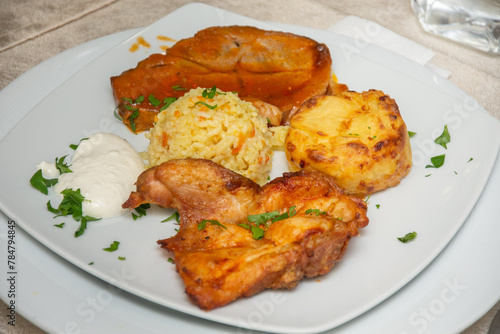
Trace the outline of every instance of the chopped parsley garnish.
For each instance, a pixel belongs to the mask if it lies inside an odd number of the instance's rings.
[[[472,161],[473,160],[472,156],[467,162],[468,163]]]
[[[63,221],[61,224],[54,224],[53,226],[60,228],[63,228],[65,224]]]
[[[376,204],[376,208],[379,209],[380,208],[380,204]]]
[[[444,155],[435,156],[431,158],[431,161],[432,165],[426,165],[425,168],[439,168],[444,165],[445,159],[445,155],[443,154]]]
[[[61,216],[66,216],[71,215],[75,221],[81,222],[80,228],[75,232],[75,237],[81,236],[85,230],[87,225],[87,221],[95,221],[101,219],[88,216],[83,216],[82,209],[82,204],[85,199],[83,195],[81,195],[80,189],[74,190],[69,188],[62,191],[63,199],[57,208],[52,207],[49,200],[47,203],[47,209],[56,215],[54,218]]]
[[[164,105],[161,107],[159,111],[162,111],[169,107],[171,104],[177,100],[177,98],[173,97],[166,97],[163,101]]]
[[[120,121],[123,121],[123,119],[118,113],[119,106],[117,106],[114,110],[114,117]]]
[[[140,205],[134,209],[136,213],[132,212],[131,213],[133,220],[136,220],[141,217],[146,216],[146,210],[150,208],[151,207],[149,203],[145,203]]]
[[[87,227],[87,222],[90,221],[95,221],[100,219],[101,218],[96,218],[89,216],[83,216],[81,220],[79,229],[74,233],[75,237],[78,237],[82,235],[86,229]]]
[[[217,104],[215,105],[210,105],[202,101],[199,101],[195,103],[195,105],[200,104],[201,104],[207,107],[208,108],[213,110],[217,108]]]
[[[408,131],[409,138],[411,138],[415,136],[416,134],[416,132]]]
[[[175,211],[172,215],[161,221],[161,223],[167,222],[173,219],[175,219],[176,222],[180,222],[180,215],[178,211]]]
[[[121,242],[115,241],[108,247],[107,248],[103,248],[103,250],[109,252],[113,252],[117,250],[120,243]]]
[[[73,144],[69,145],[70,148],[74,150],[76,150],[78,147],[81,142],[85,140],[88,140],[88,138],[82,138],[79,143],[79,144]]]
[[[417,235],[417,233],[416,232],[412,232],[407,234],[403,237],[398,237],[397,239],[403,243],[406,243],[414,239]]]
[[[163,106],[158,110],[161,111],[162,111],[169,107],[171,104],[177,100],[177,98],[173,97],[167,97],[163,100]],[[161,105],[162,103],[162,102],[155,97],[154,96],[153,94],[150,94],[149,98],[148,96],[148,101],[150,102],[152,106],[157,107]]]
[[[172,258],[168,258],[168,262],[175,264],[175,260]]]
[[[75,220],[79,221],[82,216],[82,204],[84,200],[84,196],[81,193],[80,189],[74,190],[69,188],[62,191],[63,199],[59,205],[58,208],[54,208],[50,205],[50,201],[46,203],[49,209],[52,213],[58,214],[58,216],[63,216],[72,215]]]
[[[161,101],[156,98],[155,98],[153,94],[150,94],[148,98],[148,100],[151,104],[152,105],[156,107],[160,105]]]
[[[67,155],[60,158],[55,158],[55,165],[58,170],[59,170],[60,174],[68,173],[72,173],[72,171],[69,167],[71,166],[64,162],[64,161],[67,156]]]
[[[173,90],[179,91],[183,90],[187,90],[187,88],[185,88],[179,85],[176,85],[171,87]]]
[[[88,265],[93,265],[94,263],[95,262],[92,262],[88,263]]]
[[[199,223],[198,224],[198,229],[199,231],[204,230],[208,222],[210,225],[217,226],[221,229],[223,229],[221,228],[228,229],[217,220],[203,220]]]
[[[265,230],[259,226],[254,226],[256,225],[243,223],[241,224],[237,224],[240,226],[251,231],[252,233],[252,238],[256,240],[258,240],[262,238],[264,234]]]
[[[217,91],[216,86],[214,86],[209,90],[210,89],[205,89],[202,93],[202,97],[212,99],[218,94],[222,94],[218,92]]]
[[[126,259],[125,257],[119,256],[118,255],[118,259],[122,261]]]
[[[254,215],[249,215],[247,218],[250,224],[246,223],[238,224],[240,226],[251,231],[253,239],[257,240],[262,238],[264,234],[265,230],[264,228],[260,227],[261,225],[268,226],[268,220],[272,223],[285,219],[292,217],[296,214],[295,205],[289,208],[288,212],[281,214],[277,211],[270,212]]]
[[[270,212],[254,215],[250,215],[246,218],[251,222],[254,223],[257,225],[263,224],[267,224],[267,221],[271,220],[279,216],[279,212],[276,210],[277,211]]]
[[[135,120],[139,115],[139,109],[132,106],[133,105],[141,104],[144,100],[145,99],[143,95],[142,95],[137,98],[137,99],[133,100],[129,98],[121,98],[125,101],[129,103],[130,104],[124,104],[124,106],[127,110],[132,111],[132,113],[128,118],[129,123],[130,121],[130,126],[133,132],[136,133],[136,127]]]
[[[262,238],[264,234],[265,230],[259,227],[253,225],[251,226],[252,238],[256,240],[257,240]]]
[[[444,128],[443,132],[440,136],[435,139],[435,143],[440,145],[447,149],[447,145],[446,144],[450,142],[450,136],[447,125],[445,125]]]
[[[295,215],[296,214],[295,207],[296,206],[293,206],[289,208],[289,211],[279,215],[276,217],[272,219],[271,218],[272,223],[289,218]]]
[[[218,92],[216,86],[214,86],[210,89],[206,89],[202,91],[202,97],[206,99],[212,99],[217,95],[223,95],[226,93],[222,93]],[[202,101],[199,101],[195,103],[195,105],[200,104],[201,104],[207,107],[208,108],[213,110],[217,108],[217,105],[210,105]]]
[[[48,194],[48,188],[54,185],[58,182],[58,178],[52,179],[47,179],[43,177],[41,168],[31,177],[30,182],[33,187],[41,192],[46,195]]]
[[[324,214],[328,213],[325,211],[321,211],[318,209],[307,209],[305,212],[305,214],[316,214],[314,215],[319,216],[320,214]]]
[[[83,218],[82,218],[80,222],[80,227],[75,232],[74,236],[77,237],[81,236],[83,234],[87,227],[87,219]]]
[[[137,108],[134,108],[134,110],[132,114],[130,115],[128,119],[130,123],[131,128],[134,133],[136,133],[136,129],[135,118],[137,118],[139,116],[139,112]]]

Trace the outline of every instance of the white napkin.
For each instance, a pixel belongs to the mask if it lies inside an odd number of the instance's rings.
[[[358,17],[349,15],[344,18],[335,24],[325,30],[346,36],[376,45],[410,59],[422,65],[427,67],[443,77],[448,78],[452,73],[429,62],[436,55],[433,51],[413,41],[399,35],[375,22]]]

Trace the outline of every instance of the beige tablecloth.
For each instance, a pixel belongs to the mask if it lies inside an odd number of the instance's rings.
[[[23,73],[43,61],[67,49],[102,36],[133,28],[142,27],[150,24],[191,1],[180,0],[15,0],[2,0],[0,8],[0,90]],[[292,24],[322,29],[326,29],[348,15],[353,15],[373,21],[436,52],[430,63],[451,72],[450,81],[472,97],[492,115],[500,120],[500,57],[486,54],[426,33],[420,26],[410,7],[410,0],[275,0],[201,0],[201,2],[260,20]],[[18,315],[16,327],[8,326],[4,315],[0,319],[0,333],[44,333]],[[469,334],[480,334],[486,333],[495,311],[500,308],[500,302],[463,333]],[[0,308],[5,310],[5,304],[1,303]]]

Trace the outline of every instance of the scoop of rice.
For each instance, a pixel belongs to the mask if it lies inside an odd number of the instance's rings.
[[[151,166],[158,165],[168,160],[182,158],[201,158],[208,159],[251,179],[259,184],[263,184],[267,182],[272,165],[273,149],[282,149],[285,135],[288,127],[275,127],[271,132],[268,128],[266,119],[259,115],[258,111],[251,103],[243,101],[234,93],[213,89],[196,88],[191,90],[172,104],[166,109],[159,113],[156,121],[148,136],[150,140],[150,144],[148,148],[148,159]]]

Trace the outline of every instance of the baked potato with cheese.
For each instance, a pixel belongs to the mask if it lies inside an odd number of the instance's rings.
[[[365,92],[346,91],[335,95],[323,95],[314,97],[303,104],[290,121],[290,128],[285,140],[285,151],[290,170],[311,169],[317,170],[333,177],[346,193],[360,197],[397,185],[403,177],[407,175],[412,165],[412,157],[409,137],[405,123],[400,114],[398,106],[394,100],[379,90],[370,90]]]

